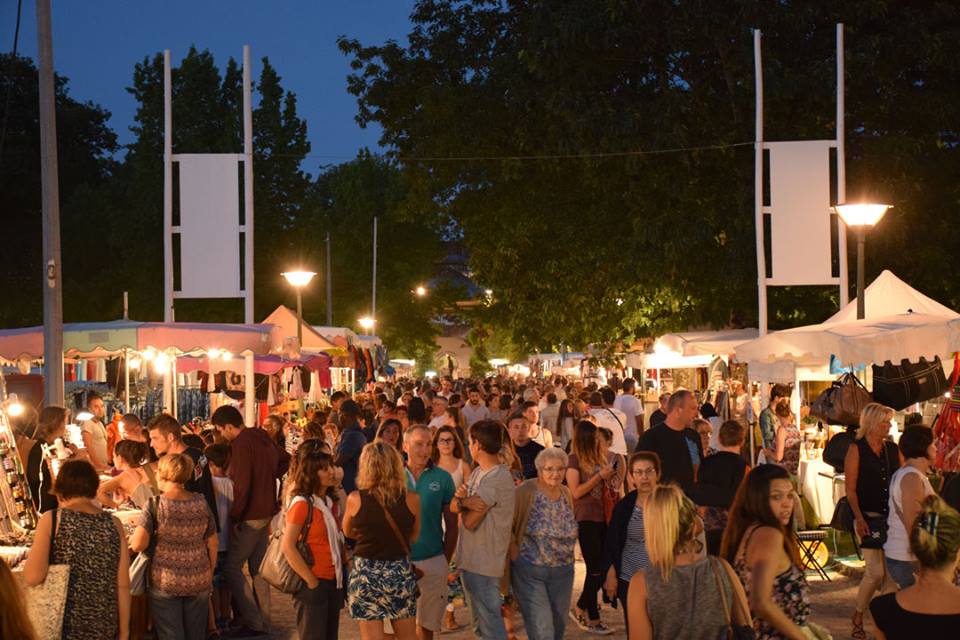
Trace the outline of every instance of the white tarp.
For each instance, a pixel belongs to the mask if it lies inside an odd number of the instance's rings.
[[[756,363],[777,363],[787,361],[803,365],[824,365],[833,354],[844,364],[882,363],[887,360],[898,362],[904,358],[915,360],[921,356],[945,355],[960,350],[960,319],[914,313],[885,316],[847,322],[806,326],[775,332],[738,346],[735,351],[737,359],[747,363],[752,372]]]
[[[832,275],[831,251],[830,164],[830,148],[837,146],[835,141],[809,141],[765,142],[763,147],[769,150],[770,162],[770,205],[763,207],[764,214],[770,214],[771,238],[771,276],[765,283],[772,286],[838,284],[840,279]]]
[[[699,331],[667,334],[658,338],[655,349],[662,349],[678,353],[684,356],[715,356],[732,354],[736,346],[757,338],[758,334],[758,329],[728,329],[717,331]]]
[[[178,298],[233,298],[244,297],[240,287],[239,200],[238,154],[178,154],[179,170],[180,236],[180,289],[175,293]]]
[[[960,317],[958,313],[912,288],[889,270],[884,270],[864,291],[865,308],[865,317],[869,318],[914,312],[920,314],[950,318]],[[856,320],[857,302],[855,298],[845,307],[828,319],[825,323],[836,323]]]

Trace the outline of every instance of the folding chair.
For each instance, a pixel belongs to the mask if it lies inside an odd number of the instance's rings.
[[[794,532],[796,539],[801,552],[801,563],[805,569],[811,569],[815,571],[824,579],[829,582],[831,581],[825,570],[824,565],[820,563],[816,557],[817,550],[822,544],[826,549],[824,541],[827,536],[827,531],[820,529],[815,530],[806,530]]]

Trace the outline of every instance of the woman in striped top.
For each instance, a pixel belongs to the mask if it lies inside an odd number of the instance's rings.
[[[633,574],[649,566],[644,529],[644,504],[659,482],[661,469],[659,458],[655,452],[641,451],[631,455],[628,468],[636,489],[625,496],[615,506],[609,526],[605,547],[607,568],[604,589],[609,598],[618,598],[626,623],[627,607],[627,591]]]

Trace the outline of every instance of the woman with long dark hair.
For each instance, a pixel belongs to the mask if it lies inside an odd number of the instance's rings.
[[[603,585],[604,551],[606,532],[606,520],[603,503],[604,484],[616,491],[623,483],[623,465],[613,466],[616,455],[602,448],[598,427],[592,422],[582,419],[577,425],[572,443],[566,475],[566,481],[574,500],[574,514],[578,523],[578,539],[587,569],[582,592],[570,615],[581,630],[602,635],[613,633],[600,619],[597,601],[597,593]]]
[[[565,399],[561,401],[558,412],[557,425],[557,429],[562,447],[566,448],[568,444],[573,438],[575,427],[580,418],[580,414],[573,400],[569,399]]]
[[[419,397],[412,397],[408,405],[407,410],[408,419],[410,424],[426,424],[428,423],[426,408],[423,399]]]
[[[338,479],[332,456],[312,446],[298,450],[296,467],[291,480],[290,494],[294,496],[287,510],[282,545],[283,553],[291,567],[304,581],[304,585],[294,596],[297,618],[297,626],[300,639],[335,640],[338,636],[340,611],[343,601],[343,537],[339,527],[336,504]],[[307,514],[311,512],[311,522],[307,535],[306,542],[311,551],[312,562],[309,566],[297,549],[296,543],[306,522]]]
[[[739,490],[732,506],[721,546],[721,555],[733,566],[745,589],[754,617],[754,626],[759,640],[788,638],[792,640],[803,640],[807,637],[801,628],[806,624],[810,611],[808,589],[796,542],[788,530],[793,514],[796,495],[787,469],[777,465],[763,464],[750,471]]]

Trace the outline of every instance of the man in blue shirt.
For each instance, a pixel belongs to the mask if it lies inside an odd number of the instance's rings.
[[[449,509],[456,490],[450,473],[435,465],[430,458],[432,437],[429,429],[421,425],[410,426],[403,436],[403,448],[408,458],[406,471],[409,489],[416,492],[420,499],[421,521],[420,534],[411,547],[411,558],[416,566],[424,573],[418,583],[420,592],[417,604],[417,632],[419,640],[432,640],[433,634],[440,632],[448,597],[447,577],[449,562],[455,550],[458,533],[458,518]]]
[[[348,495],[356,489],[356,480],[360,455],[364,447],[367,443],[367,439],[359,423],[359,418],[361,410],[358,404],[352,400],[344,400],[339,409],[342,431],[335,450],[335,464],[343,469],[344,476],[342,482],[343,489]]]

